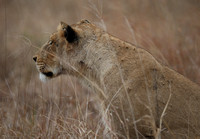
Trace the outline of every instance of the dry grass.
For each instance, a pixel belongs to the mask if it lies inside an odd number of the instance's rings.
[[[70,77],[64,76],[52,80],[46,84],[40,82],[32,57],[39,47],[47,40],[50,33],[54,32],[59,22],[64,21],[70,24],[74,23],[84,18],[94,22],[99,25],[110,33],[124,40],[132,43],[136,43],[149,51],[159,60],[163,63],[168,65],[198,84],[200,84],[200,60],[199,56],[200,50],[199,44],[200,36],[200,4],[197,0],[163,1],[131,0],[127,1],[113,0],[108,1],[102,0],[92,1],[64,0],[56,1],[52,0],[46,1],[34,0],[36,1],[18,0],[4,0],[0,2],[0,52],[1,50],[0,60],[0,138],[96,138],[102,138],[103,127],[99,115],[99,105],[94,95],[82,86],[74,79]]]

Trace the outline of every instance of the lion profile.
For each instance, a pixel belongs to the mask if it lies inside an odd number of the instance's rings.
[[[83,20],[75,24],[71,25],[61,22],[58,27],[56,32],[51,35],[49,40],[36,54],[33,58],[39,71],[41,80],[47,80],[58,76],[62,74],[66,74],[74,76],[85,82],[89,88],[94,89],[94,91],[104,104],[102,107],[104,110],[104,118],[108,118],[113,127],[106,128],[107,133],[111,130],[114,131],[119,138],[152,138],[177,139],[190,138],[192,139],[200,137],[200,87],[175,71],[161,64],[149,53],[143,49],[123,41],[109,34],[88,21],[89,20]],[[110,116],[105,116],[109,114]]]

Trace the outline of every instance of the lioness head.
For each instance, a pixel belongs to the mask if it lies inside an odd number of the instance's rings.
[[[33,56],[33,60],[35,61],[36,65],[37,68],[40,73],[40,79],[44,81],[48,79],[50,79],[59,75],[67,72],[68,73],[74,74],[79,66],[80,65],[82,64],[81,57],[80,53],[82,52],[81,50],[85,42],[86,42],[95,37],[90,37],[95,35],[92,29],[95,26],[86,20],[82,20],[82,21],[76,24],[70,26],[63,22],[60,23],[58,27],[56,32],[51,35],[50,38],[42,47],[36,54],[37,55]]]

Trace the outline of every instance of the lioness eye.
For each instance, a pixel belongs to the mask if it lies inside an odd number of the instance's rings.
[[[49,41],[49,45],[52,45],[53,43],[53,41]]]

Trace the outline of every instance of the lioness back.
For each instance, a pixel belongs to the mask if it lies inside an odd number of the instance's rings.
[[[200,136],[200,109],[199,105],[200,101],[200,87],[175,71],[161,64],[149,53],[143,49],[121,40],[107,33],[85,19],[77,24],[69,25],[63,22],[60,23],[56,32],[52,34],[49,40],[33,58],[40,73],[40,79],[45,80],[50,79],[58,76],[62,74],[66,74],[74,76],[86,83],[96,94],[102,100],[103,115],[105,127],[105,132],[104,137],[111,138],[110,134],[114,134],[120,138],[143,138],[148,137],[153,138],[157,138],[161,137],[166,139],[199,138]],[[113,126],[107,126],[110,124]],[[109,121],[109,124],[106,121]]]

